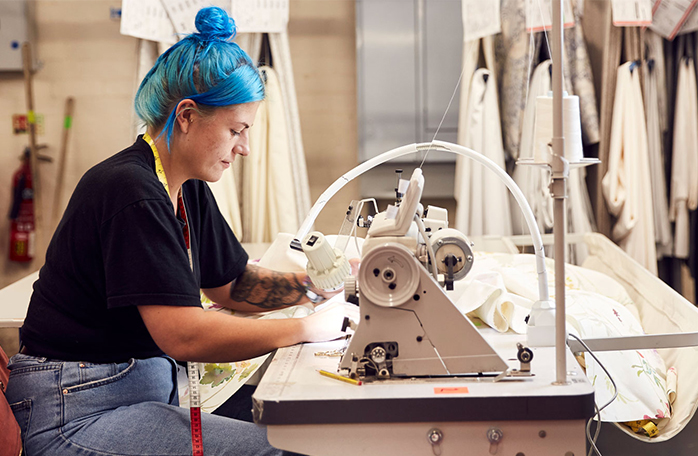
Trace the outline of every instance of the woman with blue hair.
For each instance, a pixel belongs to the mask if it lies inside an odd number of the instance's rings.
[[[175,361],[224,362],[253,358],[277,348],[303,342],[339,338],[347,307],[329,307],[302,319],[250,320],[202,310],[199,290],[216,303],[235,310],[259,311],[307,302],[308,282],[304,274],[279,273],[247,264],[248,257],[219,212],[206,181],[217,181],[238,155],[248,155],[248,132],[264,94],[263,80],[251,60],[231,39],[235,36],[234,21],[220,8],[205,8],[196,17],[197,33],[187,36],[160,57],[142,83],[135,98],[135,108],[148,130],[131,146],[90,169],[79,182],[47,250],[46,261],[36,282],[22,333],[22,350],[10,360],[11,374],[6,394],[21,429],[25,453],[31,455],[192,455],[189,413],[179,406]],[[209,455],[253,455],[280,454],[268,444],[265,429],[251,423],[205,414],[202,418],[204,452]]]

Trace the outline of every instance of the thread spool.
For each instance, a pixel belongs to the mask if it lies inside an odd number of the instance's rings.
[[[534,132],[534,162],[539,163],[550,163],[552,156],[552,150],[549,146],[553,136],[553,102],[552,93],[547,96],[539,96],[536,100],[536,111]],[[564,92],[563,97],[563,121],[564,149],[564,158],[571,163],[580,162],[583,158],[583,150],[581,134],[581,122],[578,96],[571,96]]]

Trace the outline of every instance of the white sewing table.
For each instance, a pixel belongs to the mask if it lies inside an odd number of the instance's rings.
[[[594,409],[593,387],[570,352],[567,357],[568,385],[555,386],[554,348],[533,348],[532,378],[507,379],[494,383],[491,377],[462,378],[401,379],[355,385],[319,375],[318,368],[335,373],[340,358],[315,356],[316,352],[340,348],[345,341],[294,346],[278,350],[253,397],[255,422],[267,425],[269,441],[276,447],[310,455],[440,455],[573,456],[586,455],[585,426]],[[513,368],[518,368],[516,342],[525,338],[515,334],[497,334],[488,328],[483,331],[492,345]],[[438,446],[431,446],[426,436],[433,429],[438,429],[443,437]],[[502,437],[497,446],[491,446],[486,434],[493,429],[500,429]]]
[[[35,271],[22,279],[5,287],[0,290],[0,328],[17,328],[21,327],[25,319],[30,299],[33,289],[32,285],[38,278],[39,271]]]

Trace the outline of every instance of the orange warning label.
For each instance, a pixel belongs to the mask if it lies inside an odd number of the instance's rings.
[[[434,390],[434,394],[465,394],[469,393],[468,387],[435,387]]]

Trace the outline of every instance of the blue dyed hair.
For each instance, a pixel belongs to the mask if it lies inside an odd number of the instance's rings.
[[[236,29],[235,23],[222,8],[214,7],[202,8],[197,14],[195,24],[198,32],[189,35],[174,45],[159,57],[140,85],[135,98],[135,111],[147,126],[157,128],[164,126],[161,135],[165,133],[168,149],[177,114],[176,107],[183,99],[191,99],[204,111],[213,107],[227,106],[264,100],[265,95],[264,84],[257,68],[250,58],[237,44],[230,41],[235,37]]]

